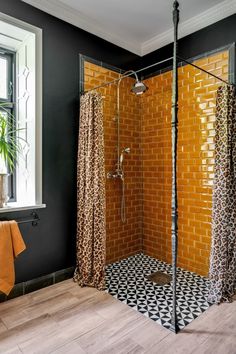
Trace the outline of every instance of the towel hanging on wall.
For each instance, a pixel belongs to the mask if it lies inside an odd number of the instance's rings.
[[[14,260],[20,253],[24,251],[26,247],[21,234],[18,226],[15,221],[2,221],[0,224],[0,291],[8,295],[12,289],[14,285],[15,281],[15,277]]]

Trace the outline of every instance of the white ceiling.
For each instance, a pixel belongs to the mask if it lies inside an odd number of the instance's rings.
[[[172,42],[173,38],[172,21],[172,0],[21,0],[83,29],[139,55],[144,55],[167,44]],[[187,35],[235,13],[236,13],[236,0],[179,0],[180,6],[180,20],[179,33],[180,37]]]

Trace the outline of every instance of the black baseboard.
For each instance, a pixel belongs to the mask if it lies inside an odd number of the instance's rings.
[[[70,267],[62,270],[57,271],[41,277],[37,278],[24,282],[16,284],[8,296],[0,292],[0,302],[2,302],[18,297],[22,295],[27,294],[40,289],[60,282],[73,277],[74,269],[74,267]]]

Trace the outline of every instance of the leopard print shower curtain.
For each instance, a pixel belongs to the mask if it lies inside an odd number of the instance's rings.
[[[102,99],[101,95],[94,91],[87,93],[81,97],[80,112],[79,144],[78,149],[77,178],[77,232],[76,253],[77,261],[74,279],[81,286],[91,286],[101,290],[105,288],[105,251],[106,235],[105,212],[105,173],[104,150],[103,113]]]
[[[223,86],[218,89],[216,107],[216,126],[215,149],[215,174],[213,194],[212,234],[212,240],[210,262],[210,285],[208,301],[212,303],[218,303],[230,300],[234,293],[236,282],[236,99],[235,88],[231,86]]]

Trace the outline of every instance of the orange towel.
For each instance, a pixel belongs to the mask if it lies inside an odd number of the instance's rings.
[[[14,258],[16,258],[21,252],[25,250],[26,247],[19,229],[18,224],[14,221],[4,221],[0,223],[0,291],[8,295],[14,286],[15,280]]]

